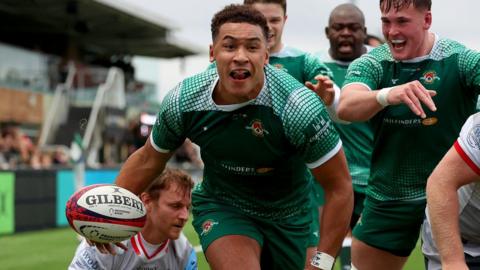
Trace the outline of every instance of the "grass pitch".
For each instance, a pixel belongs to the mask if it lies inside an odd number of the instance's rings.
[[[0,269],[5,270],[31,270],[44,269],[55,270],[66,269],[71,261],[78,243],[75,232],[69,228],[58,228],[49,230],[12,234],[14,235],[4,235],[0,236]],[[206,270],[210,269],[201,250],[200,251],[198,237],[189,221],[184,230],[184,233],[197,250],[199,270]],[[404,270],[425,270],[420,249],[420,244],[418,244],[414,252],[410,257]],[[339,266],[335,266],[334,270],[340,270]]]

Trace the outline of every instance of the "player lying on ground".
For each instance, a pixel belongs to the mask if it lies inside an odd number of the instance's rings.
[[[188,219],[191,202],[191,193],[193,182],[190,176],[177,169],[167,169],[152,182],[145,192],[140,193],[140,197],[146,208],[146,223],[141,232],[130,239],[119,243],[119,248],[111,245],[103,245],[91,246],[85,239],[81,242],[69,267],[70,270],[81,270],[94,269],[111,270],[120,269],[124,270],[145,269],[197,269],[196,253],[181,231]]]

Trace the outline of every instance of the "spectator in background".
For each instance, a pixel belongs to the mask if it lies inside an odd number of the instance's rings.
[[[70,161],[69,153],[67,149],[63,149],[60,147],[56,147],[53,153],[53,161],[56,166],[65,166],[69,165]]]
[[[7,157],[7,153],[8,149],[9,149],[7,140],[3,137],[3,133],[2,131],[0,138],[0,169],[3,170],[7,170],[9,167],[9,162]]]
[[[180,148],[178,148],[175,152],[174,156],[174,160],[179,163],[180,163],[183,168],[186,169],[192,166],[192,165],[196,168],[203,168],[203,163],[199,155],[199,153],[197,149],[198,146],[194,144],[188,139],[186,139]]]
[[[50,169],[54,167],[60,167],[69,165],[69,158],[68,151],[70,150],[63,149],[59,147],[44,149],[36,147],[31,157],[29,165],[34,169]]]
[[[17,123],[11,122],[13,123],[8,123],[3,126],[1,131],[2,143],[2,147],[3,155],[9,165],[8,167],[12,169],[18,166],[22,166],[29,165],[31,156],[32,156],[35,150],[35,146],[29,137],[24,134]]]
[[[53,158],[51,153],[47,151],[42,150],[38,148],[37,147],[31,157],[29,165],[34,169],[48,169],[52,167],[53,163]]]

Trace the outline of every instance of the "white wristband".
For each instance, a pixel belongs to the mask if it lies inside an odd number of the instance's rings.
[[[326,270],[331,270],[334,264],[335,258],[330,255],[326,253],[321,252],[317,252],[315,256],[313,257],[311,261],[311,265],[319,269]]]
[[[389,93],[392,89],[392,87],[388,88],[384,88],[378,91],[376,95],[376,99],[379,104],[380,104],[383,108],[391,104],[388,102],[388,95]]]

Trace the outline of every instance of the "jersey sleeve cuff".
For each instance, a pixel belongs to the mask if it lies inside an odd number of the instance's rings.
[[[454,143],[454,147],[457,152],[460,156],[471,169],[478,175],[480,175],[480,171],[479,164],[475,163],[470,157],[468,154],[463,148],[460,141],[458,140]]]
[[[157,152],[164,153],[169,153],[170,151],[171,150],[165,149],[160,148],[156,143],[155,143],[152,135],[150,135],[149,138],[150,142],[152,146]]]
[[[339,152],[342,146],[342,142],[343,141],[339,140],[336,146],[329,152],[317,161],[310,163],[306,163],[306,166],[310,169],[316,168],[320,166],[324,163],[330,159]]]
[[[345,84],[342,88],[342,90],[348,86],[353,85],[360,85],[365,87],[370,91],[372,91],[371,87],[368,84],[360,82],[353,82]]]
[[[334,89],[334,99],[331,105],[330,106],[326,106],[328,114],[332,120],[333,121],[337,123],[344,124],[350,124],[350,122],[346,121],[343,120],[338,117],[337,110],[339,102],[341,92],[339,87],[338,87],[335,83],[333,87]]]

